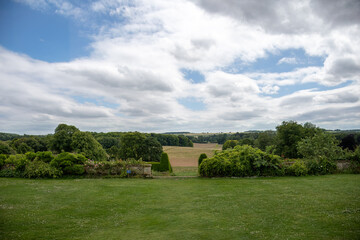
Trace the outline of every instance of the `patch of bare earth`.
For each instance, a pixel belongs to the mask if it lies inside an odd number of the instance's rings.
[[[164,146],[163,148],[164,152],[168,154],[170,162],[173,167],[197,167],[200,154],[205,153],[208,157],[212,157],[214,155],[214,151],[217,150],[221,150],[222,146],[218,144],[208,143],[210,144],[200,144],[194,143],[194,147],[186,147],[168,146]]]

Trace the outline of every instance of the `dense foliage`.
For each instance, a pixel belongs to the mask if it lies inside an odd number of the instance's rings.
[[[200,155],[198,159],[198,166],[200,166],[200,165],[204,159],[208,158],[206,154],[204,153],[200,154]]]
[[[264,152],[260,150],[247,145],[241,146],[236,146],[232,149],[228,149],[224,151],[220,152],[216,154],[211,158],[203,160],[199,167],[199,175],[209,177],[224,176],[234,176],[238,177],[251,176],[278,176],[284,174],[284,169],[281,163],[281,158],[278,156],[269,154]]]

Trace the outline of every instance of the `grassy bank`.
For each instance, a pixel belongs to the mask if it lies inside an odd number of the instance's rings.
[[[360,175],[329,175],[325,176],[230,179],[203,179],[199,178],[183,179],[86,179],[48,180],[0,179],[0,239],[7,239],[358,239],[360,235]]]

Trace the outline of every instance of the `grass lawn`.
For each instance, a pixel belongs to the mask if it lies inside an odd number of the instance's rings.
[[[168,239],[360,239],[360,175],[342,175],[295,177],[225,179],[204,179],[200,178],[174,179],[72,179],[52,180],[0,179],[0,239]]]

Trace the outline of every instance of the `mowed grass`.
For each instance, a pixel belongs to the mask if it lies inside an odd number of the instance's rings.
[[[360,175],[342,175],[322,176],[230,179],[232,178],[214,179],[193,178],[181,179],[88,179],[44,180],[9,179],[0,178],[0,239],[168,239],[360,239]]]
[[[165,146],[163,147],[163,151],[167,153],[169,157],[170,162],[173,167],[197,167],[198,165],[198,159],[201,153],[206,153],[208,157],[212,157],[214,155],[214,151],[222,149],[222,145],[215,144],[211,143],[207,144],[200,144],[194,143],[194,147],[187,147],[169,146]]]

